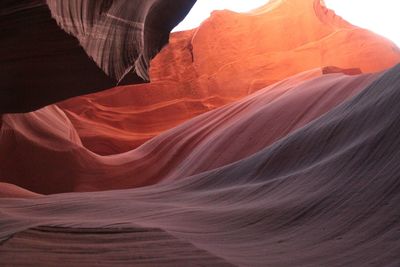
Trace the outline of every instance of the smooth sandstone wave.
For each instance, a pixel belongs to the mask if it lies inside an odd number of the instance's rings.
[[[3,125],[0,136],[0,142],[5,145],[0,151],[0,165],[5,181],[39,193],[45,194],[76,191],[91,191],[129,188],[150,185],[164,180],[179,179],[223,166],[244,158],[253,154],[313,120],[364,88],[376,78],[379,74],[367,74],[352,76],[341,74],[330,74],[319,77],[321,70],[318,69],[303,73],[261,90],[239,101],[201,115],[157,136],[135,149],[125,153],[107,156],[101,156],[92,152],[83,146],[76,130],[62,110],[55,106],[50,106],[33,113],[9,115],[3,115]]]
[[[39,196],[41,195],[33,192],[17,186],[13,184],[5,183],[0,182],[0,198],[30,198]]]
[[[400,50],[391,42],[367,30],[351,25],[323,6],[319,0],[275,0],[252,12],[246,13],[236,13],[229,11],[215,11],[199,28],[189,31],[173,33],[167,46],[151,61],[150,72],[152,83],[148,84],[116,88],[111,91],[72,99],[60,105],[75,126],[86,147],[98,154],[107,155],[125,152],[135,148],[164,131],[173,128],[186,120],[208,111],[242,98],[260,89],[296,74],[310,69],[334,66],[344,69],[357,69],[365,73],[382,71],[400,62]]]
[[[229,165],[180,180],[136,189],[90,193],[75,193],[54,195],[29,199],[0,199],[0,236],[3,241],[0,252],[8,264],[34,262],[36,257],[15,257],[9,256],[23,250],[26,256],[35,255],[35,240],[45,240],[49,247],[57,237],[59,250],[51,250],[41,256],[40,261],[60,257],[67,264],[72,261],[75,267],[93,263],[108,264],[118,264],[121,257],[140,266],[163,263],[165,252],[171,251],[170,243],[158,242],[156,254],[140,259],[128,258],[136,244],[128,241],[118,257],[111,257],[92,242],[100,239],[109,246],[121,247],[120,232],[135,239],[134,229],[151,227],[170,234],[167,240],[177,239],[189,243],[217,259],[220,265],[251,266],[371,266],[395,266],[399,264],[400,245],[398,241],[400,188],[398,159],[400,155],[399,131],[400,65],[379,76],[357,95],[306,125],[250,156]],[[106,239],[105,232],[116,239]],[[188,246],[186,251],[193,251],[193,247]],[[91,254],[81,254],[91,249]],[[182,259],[177,255],[175,263]],[[37,227],[50,226],[44,229]]]
[[[276,0],[247,14],[219,11],[195,30],[172,34],[169,45],[151,61],[150,84],[118,87],[90,95],[80,96],[24,114],[3,114],[0,123],[0,265],[71,266],[362,266],[400,266],[400,168],[398,163],[400,158],[400,63],[400,51],[391,42],[372,33],[349,24],[324,6],[320,0]],[[46,40],[69,40],[79,49],[75,62],[88,72],[77,72],[75,78],[94,79],[78,81],[68,79],[69,72],[60,80],[37,76],[44,81],[54,81],[54,86],[41,88],[51,93],[22,98],[18,111],[51,102],[47,96],[65,91],[67,95],[82,93],[82,88],[120,75],[133,64],[144,70],[152,52],[143,47],[142,55],[122,62],[113,61],[135,49],[118,39],[100,40],[94,33],[103,30],[112,36],[114,21],[118,27],[126,24],[124,16],[132,11],[130,3],[142,3],[147,17],[144,28],[152,22],[150,18],[171,12],[164,4],[175,6],[176,1],[48,1],[50,9],[40,1],[4,1],[0,5],[17,7],[0,14],[1,26],[10,29],[15,26],[15,14],[23,14],[34,23],[25,29],[27,37],[40,37],[39,25],[43,25]],[[32,55],[21,52],[17,46],[9,56],[19,55],[18,60],[0,61],[10,69],[32,67],[32,63],[54,68],[54,73],[61,74],[53,63],[41,60],[43,51],[33,43]],[[9,38],[0,45],[9,45],[20,37],[9,30]],[[183,13],[194,1],[180,1],[186,5],[169,19]],[[91,17],[89,10],[109,10],[102,15]],[[27,76],[13,77],[13,82],[24,83]],[[32,77],[40,74],[40,69],[30,68]],[[71,63],[70,59],[56,57],[59,63]],[[137,39],[137,32],[128,32],[129,39]],[[49,52],[59,55],[59,46]],[[24,19],[18,25],[28,25]]]

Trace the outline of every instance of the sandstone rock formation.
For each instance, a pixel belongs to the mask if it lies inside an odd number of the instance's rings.
[[[33,191],[46,194],[75,191],[92,191],[129,188],[154,184],[163,180],[176,180],[223,166],[245,158],[264,148],[318,117],[351,96],[363,89],[376,78],[377,74],[369,74],[354,76],[349,76],[334,74],[312,79],[320,75],[321,70],[317,69],[293,77],[263,89],[239,101],[201,115],[157,136],[135,149],[125,153],[101,157],[84,147],[73,125],[61,110],[53,105],[32,113],[24,114],[4,115],[0,141],[4,145],[0,153],[0,167],[7,183],[13,183]]]
[[[5,264],[52,263],[62,260],[68,266],[85,266],[96,263],[101,266],[120,264],[143,266],[155,265],[172,266],[183,262],[194,266],[211,262],[215,266],[297,266],[395,266],[399,261],[400,245],[398,241],[400,188],[398,159],[400,155],[399,131],[400,65],[382,74],[375,76],[375,80],[357,95],[306,125],[246,158],[224,166],[176,181],[159,183],[154,186],[106,192],[59,194],[28,199],[0,199],[0,239],[2,243],[0,254]],[[343,75],[319,78],[321,84],[326,80],[343,79]],[[228,140],[235,146],[241,144],[236,140]],[[43,242],[40,249],[37,242]]]
[[[400,50],[391,42],[367,30],[351,25],[323,6],[320,1],[302,0],[281,1],[272,2],[252,12],[241,14],[228,11],[217,11],[196,30],[174,33],[170,36],[170,44],[151,62],[150,73],[152,83],[118,88],[108,92],[75,98],[60,105],[75,126],[85,146],[97,153],[105,155],[129,151],[162,132],[175,126],[190,118],[241,98],[269,85],[301,72],[316,68],[324,68],[324,72],[330,73],[327,67],[334,66],[344,69],[356,68],[365,73],[380,71],[390,67],[400,61]]]
[[[149,84],[122,86],[93,94],[80,96],[24,114],[3,114],[0,132],[0,257],[2,265],[69,266],[311,266],[397,266],[400,262],[400,164],[400,50],[389,41],[368,31],[349,24],[329,10],[318,0],[276,0],[252,12],[241,14],[225,11],[217,11],[197,29],[172,34],[168,45],[151,62]],[[93,59],[110,77],[117,78],[130,63],[112,64],[115,54],[101,55],[101,41],[83,36],[77,37]],[[49,0],[48,4],[61,27],[76,36],[89,29],[72,26],[63,14],[74,3],[84,3],[80,0],[56,2]],[[118,13],[120,2],[116,1],[110,14],[129,12],[129,8]],[[19,64],[1,59],[0,64],[12,68]],[[55,36],[61,31],[54,21]],[[46,79],[57,85],[61,80]],[[35,103],[25,97],[27,106]],[[98,60],[109,56],[111,61]],[[21,53],[21,63],[27,55]],[[117,49],[119,56],[126,51]]]
[[[148,79],[147,69],[150,59],[167,43],[169,33],[191,8],[196,0],[179,0],[175,1],[161,0],[129,0],[119,1],[97,0],[76,0],[72,1],[54,0],[37,0],[13,1],[5,0],[0,5],[0,21],[2,36],[0,55],[2,89],[0,97],[0,113],[21,112],[30,111],[67,98],[111,88],[119,82],[126,83],[136,83]]]

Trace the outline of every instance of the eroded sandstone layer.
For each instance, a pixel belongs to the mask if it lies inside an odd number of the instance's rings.
[[[133,264],[140,266],[173,266],[185,262],[189,265],[211,263],[215,266],[294,266],[396,266],[400,261],[399,218],[400,185],[399,180],[400,136],[400,87],[400,65],[380,75],[375,76],[375,80],[352,98],[309,123],[246,158],[224,166],[175,181],[166,181],[150,187],[103,192],[58,194],[32,198],[0,199],[0,241],[0,255],[6,264],[53,264],[55,258],[62,260],[65,266],[84,266],[95,264],[99,266]],[[231,146],[240,146],[240,141],[229,139]],[[140,240],[152,239],[139,249]],[[325,75],[319,82],[336,78]],[[121,236],[132,238],[124,241]],[[42,250],[37,248],[38,240]],[[335,76],[339,81],[343,76]],[[45,229],[37,227],[51,226]]]
[[[0,93],[0,113],[21,112],[31,111],[49,104],[71,97],[111,88],[119,82],[126,83],[138,83],[148,79],[147,69],[150,60],[168,41],[169,32],[176,26],[194,4],[195,0],[178,0],[174,1],[162,0],[73,0],[69,1],[59,0],[31,0],[17,1],[3,0],[0,4],[0,25],[2,37],[0,45],[0,78],[2,86]]]
[[[370,32],[351,25],[324,7],[320,0],[276,0],[252,12],[241,14],[225,11],[216,12],[196,30],[171,34],[170,43],[151,63],[149,84],[119,87],[89,95],[80,96],[24,114],[2,114],[0,136],[0,265],[67,266],[335,266],[397,266],[400,262],[400,164],[400,51],[391,42]],[[111,76],[117,77],[124,65],[115,68],[97,60],[95,53],[92,59]],[[59,20],[59,26],[75,35],[85,29],[72,26],[68,20]],[[98,47],[99,43],[81,37],[82,48]],[[56,4],[53,16],[65,12]],[[78,1],[61,1],[67,5]]]
[[[359,28],[348,23],[323,6],[320,1],[308,0],[299,0],[283,1],[270,1],[270,3],[250,13],[236,13],[229,11],[216,11],[198,29],[171,34],[169,45],[151,62],[150,75],[152,82],[148,84],[116,88],[111,91],[72,99],[60,105],[75,126],[85,146],[97,153],[106,155],[129,151],[162,132],[175,126],[190,118],[237,100],[258,90],[301,72],[316,68],[324,68],[326,73],[330,73],[329,66],[334,66],[343,69],[357,69],[365,73],[381,71],[392,66],[400,61],[400,50],[391,42],[367,30]]]

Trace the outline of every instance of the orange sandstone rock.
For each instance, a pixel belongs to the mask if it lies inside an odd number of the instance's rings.
[[[315,68],[324,68],[322,73],[339,72],[330,66],[349,70],[340,72],[351,74],[360,72],[377,72],[392,66],[400,61],[400,51],[393,43],[369,31],[349,24],[317,0],[275,0],[260,8],[248,13],[237,13],[229,11],[215,11],[199,28],[189,31],[173,33],[170,38],[170,43],[151,63],[150,74],[152,82],[149,84],[120,87],[108,91],[69,100],[60,105],[75,126],[85,146],[97,153],[105,155],[129,151],[162,132],[175,126],[190,118],[241,98],[269,85],[301,72]]]

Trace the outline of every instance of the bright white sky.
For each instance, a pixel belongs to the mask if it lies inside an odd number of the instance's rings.
[[[373,31],[391,40],[400,46],[400,0],[325,0],[325,4],[331,9],[348,21],[353,24]],[[238,12],[246,12],[258,7],[268,2],[268,0],[197,0],[197,2],[185,20],[174,29],[174,31],[186,30],[196,27],[209,16],[211,11],[216,10],[228,9]]]

